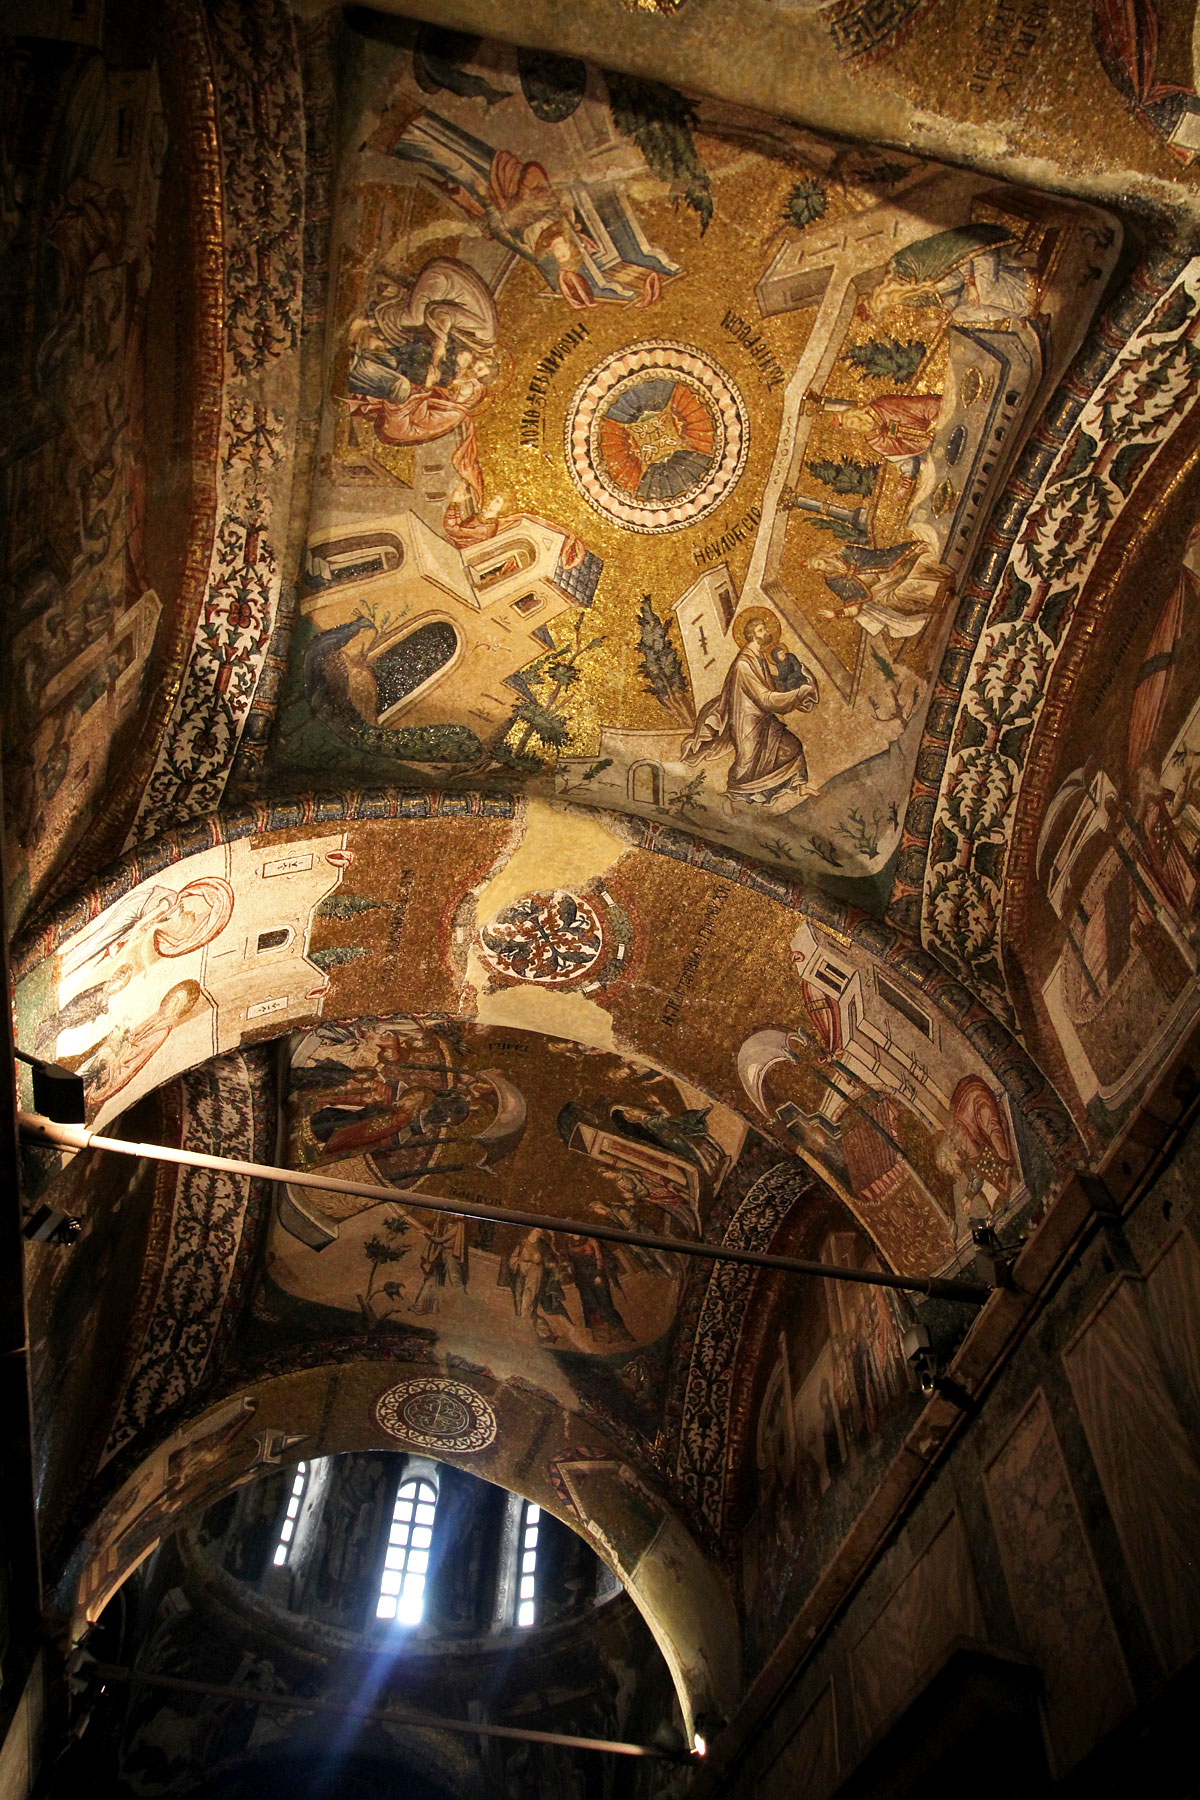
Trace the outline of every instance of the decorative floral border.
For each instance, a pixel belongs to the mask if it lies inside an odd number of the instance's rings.
[[[260,1212],[269,1184],[221,1172],[182,1167],[173,1188],[165,1243],[152,1300],[141,1321],[140,1344],[136,1348],[98,1467],[102,1467],[154,1421],[194,1396],[211,1364],[243,1282],[234,1281],[240,1263],[244,1278],[247,1240],[255,1237],[254,1215]],[[209,1153],[215,1143],[235,1142],[255,1160],[273,1154],[275,1131],[273,1086],[264,1052],[235,1052],[193,1069],[181,1078],[182,1124],[179,1147]]]
[[[915,937],[921,934],[924,887],[940,789],[974,653],[1011,553],[1027,521],[1033,503],[1088,400],[1118,363],[1124,347],[1187,266],[1187,258],[1163,255],[1138,266],[1094,325],[1070,370],[1046,406],[993,510],[961,594],[954,624],[926,716],[886,916]]]
[[[727,1487],[727,1446],[738,1356],[744,1324],[761,1271],[747,1264],[717,1263],[708,1280],[693,1343],[680,1423],[675,1477],[687,1499],[718,1537],[722,1530]],[[819,1182],[806,1166],[790,1160],[769,1170],[752,1186],[723,1234],[721,1242],[730,1247],[766,1250],[792,1207]]]
[[[922,940],[976,987],[1006,1021],[1016,1017],[1003,964],[1005,874],[1030,747],[1072,618],[1110,530],[1131,501],[1168,440],[1200,397],[1200,257],[1186,262],[1142,323],[1124,342],[1100,381],[1074,411],[1072,428],[1045,469],[990,604],[977,603],[982,627],[970,655],[960,652],[962,696],[938,784],[921,905]]]
[[[201,608],[169,718],[127,843],[135,843],[219,805],[269,645],[279,596],[281,556],[292,486],[292,460],[287,453],[288,423],[298,412],[304,206],[304,113],[294,21],[282,0],[211,0],[206,16],[212,52],[224,201],[224,396],[217,464],[216,522]]]

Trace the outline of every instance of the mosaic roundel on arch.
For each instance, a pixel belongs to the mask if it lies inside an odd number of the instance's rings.
[[[486,960],[497,973],[510,978],[542,985],[562,986],[578,981],[598,967],[606,949],[605,926],[595,906],[585,897],[556,889],[524,896],[503,909],[481,933],[481,949]]]
[[[688,527],[709,514],[726,498],[743,471],[749,447],[749,420],[743,399],[730,379],[713,359],[686,343],[658,339],[635,344],[610,355],[592,370],[575,393],[564,424],[567,467],[574,484],[591,506],[622,528],[643,533],[665,533]]]
[[[498,1425],[493,1409],[485,1398],[467,1385],[440,1376],[411,1378],[388,1389],[376,1400],[375,1419],[387,1433],[416,1448],[467,1453],[482,1450],[493,1442]]]

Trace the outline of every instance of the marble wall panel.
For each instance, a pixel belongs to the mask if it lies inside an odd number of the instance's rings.
[[[1194,1422],[1200,1415],[1200,1249],[1189,1232],[1181,1230],[1167,1245],[1148,1272],[1146,1290],[1161,1352],[1174,1368],[1178,1382],[1191,1402]]]
[[[1065,1360],[1074,1396],[1137,1593],[1166,1673],[1173,1673],[1200,1650],[1200,1566],[1194,1550],[1200,1541],[1200,1469],[1170,1393],[1136,1284],[1122,1277],[1067,1348]]]
[[[833,1684],[829,1681],[819,1693],[778,1755],[761,1776],[756,1790],[759,1800],[799,1800],[821,1800],[833,1790],[839,1770],[836,1706]]]
[[[1047,1730],[1058,1771],[1072,1767],[1133,1705],[1132,1688],[1043,1389],[1037,1390],[984,1472],[984,1487],[999,1546],[1003,1569],[1024,1648],[1042,1670]]]
[[[856,1715],[863,1738],[871,1736],[911,1695],[956,1638],[984,1636],[982,1612],[961,1517],[952,1511],[929,1545],[886,1600],[852,1650],[849,1659]]]

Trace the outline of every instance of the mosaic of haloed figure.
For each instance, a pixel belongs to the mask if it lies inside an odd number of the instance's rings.
[[[892,152],[844,148],[792,127],[563,58],[410,28],[408,47],[364,46],[346,103],[358,121],[341,171],[334,315],[306,575],[275,754],[291,768],[538,789],[684,824],[773,861],[843,881],[883,870],[896,845],[926,708],[960,587],[993,499],[1039,409],[1078,343],[1120,244],[1117,224],[1096,210]]]
[[[421,1197],[447,1197],[619,1225],[668,1237],[698,1237],[747,1140],[747,1123],[683,1082],[644,1063],[558,1041],[439,1019],[394,1018],[355,1025],[327,1024],[293,1042],[288,1089],[288,1144],[291,1166],[395,1187],[395,1201],[375,1201],[287,1186],[279,1201],[270,1243],[269,1282],[283,1293],[353,1313],[369,1327],[403,1323],[474,1340],[511,1340],[526,1347],[609,1353],[652,1342],[670,1328],[681,1276],[680,1259],[667,1250],[610,1244],[590,1237],[456,1217],[421,1209]]]

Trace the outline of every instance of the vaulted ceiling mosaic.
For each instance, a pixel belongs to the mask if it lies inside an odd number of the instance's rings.
[[[1080,340],[1118,253],[1121,229],[1109,215],[901,155],[848,147],[714,103],[693,103],[572,60],[412,32],[410,47],[365,49],[347,96],[351,147],[340,173],[327,362],[309,540],[273,759],[278,772],[513,785],[669,820],[837,886],[887,870],[897,846],[921,732],[963,574],[1031,422]]]

